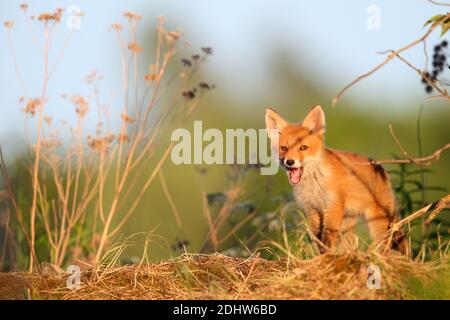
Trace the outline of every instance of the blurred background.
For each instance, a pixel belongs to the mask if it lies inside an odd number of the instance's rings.
[[[100,86],[103,102],[111,110],[119,110],[121,98],[120,59],[115,36],[108,30],[112,23],[122,19],[123,11],[135,11],[143,16],[138,41],[146,47],[152,47],[157,16],[165,16],[171,29],[182,28],[193,52],[204,46],[213,47],[214,53],[202,70],[202,78],[216,85],[216,89],[206,97],[187,123],[186,128],[192,129],[193,120],[202,120],[205,128],[264,128],[264,111],[270,105],[292,122],[300,121],[313,105],[322,104],[327,116],[327,143],[334,148],[353,151],[378,159],[389,159],[400,153],[387,127],[391,124],[411,155],[418,155],[418,119],[421,108],[420,135],[424,156],[450,141],[450,106],[441,100],[429,100],[419,76],[401,61],[394,61],[379,72],[355,86],[332,109],[331,100],[345,84],[382,61],[386,57],[376,52],[400,48],[424,34],[423,24],[428,18],[444,11],[426,0],[368,1],[364,0],[334,1],[276,1],[272,0],[222,1],[193,0],[129,1],[66,1],[28,1],[32,12],[53,11],[56,7],[80,9],[84,14],[79,28],[70,38],[70,42],[49,84],[49,113],[55,118],[71,122],[73,111],[61,97],[61,93],[85,93],[90,90],[82,80],[95,69],[104,78]],[[155,260],[178,254],[171,247],[178,242],[187,241],[186,251],[196,252],[203,244],[208,228],[202,207],[202,193],[215,194],[228,189],[230,183],[229,168],[221,166],[172,165],[169,160],[163,167],[167,184],[182,221],[182,231],[177,227],[172,211],[158,180],[154,181],[143,202],[127,224],[123,235],[152,231],[159,238],[149,248],[150,257]],[[6,31],[2,30],[0,36],[0,95],[2,112],[0,119],[0,142],[8,162],[13,163],[26,149],[24,118],[18,98],[26,95],[18,81]],[[39,94],[43,66],[19,7],[22,1],[0,2],[0,19],[16,21],[13,31],[16,59],[31,96]],[[277,206],[272,196],[290,193],[290,187],[284,173],[280,172],[275,179],[270,179],[271,197],[267,196],[267,178],[251,177],[246,185],[249,198],[258,212],[267,212]],[[438,199],[450,186],[449,154],[445,154],[425,176],[427,185],[439,187],[425,191],[422,201],[427,202]],[[404,54],[406,58],[419,68],[427,68],[422,45]],[[55,34],[55,55],[63,47],[69,31],[65,26],[66,14]],[[429,38],[426,48],[430,51],[440,41],[438,32]],[[139,255],[143,247],[138,245],[127,251],[128,258]],[[450,80],[449,70],[441,76]],[[33,132],[33,122],[29,120],[28,127]],[[149,62],[143,61],[142,68],[148,68]],[[94,117],[90,126],[95,127]]]

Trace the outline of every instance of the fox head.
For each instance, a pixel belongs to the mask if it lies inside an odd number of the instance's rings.
[[[268,131],[272,146],[279,157],[280,164],[286,169],[290,183],[293,185],[300,183],[304,171],[310,165],[319,159],[324,148],[325,120],[325,116],[321,106],[318,105],[312,109],[301,123],[293,124],[286,122],[280,115],[270,108],[267,108],[265,117],[266,127]]]

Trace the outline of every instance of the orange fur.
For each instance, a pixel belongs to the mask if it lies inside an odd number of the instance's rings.
[[[370,234],[375,241],[381,241],[391,225],[397,218],[395,197],[391,187],[388,174],[380,165],[368,165],[370,159],[355,153],[340,151],[325,147],[324,139],[325,129],[325,117],[321,106],[315,106],[301,124],[289,124],[271,109],[267,109],[266,116],[266,123],[267,129],[278,129],[279,135],[271,135],[272,144],[279,156],[281,162],[287,170],[290,182],[294,185],[294,197],[307,216],[311,229],[316,237],[328,248],[332,249],[336,247],[340,235],[349,235],[352,230],[357,216],[363,216],[369,228]],[[400,240],[400,248],[405,251],[405,240]]]

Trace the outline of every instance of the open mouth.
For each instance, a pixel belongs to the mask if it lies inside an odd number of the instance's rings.
[[[299,183],[300,183],[303,172],[303,168],[301,167],[299,168],[286,168],[289,181],[292,185],[296,185]]]

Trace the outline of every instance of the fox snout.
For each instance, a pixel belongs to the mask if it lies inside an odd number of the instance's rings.
[[[295,162],[294,160],[290,159],[286,160],[285,159],[285,164],[289,167],[293,166]]]
[[[292,168],[297,168],[302,167],[302,161],[297,159],[288,158],[280,157],[280,163],[283,167],[287,169]]]
[[[292,159],[287,159],[283,157],[280,157],[280,163],[283,168],[287,171],[288,179],[289,177],[289,182],[293,185],[300,183],[303,172],[303,167],[301,161]]]

